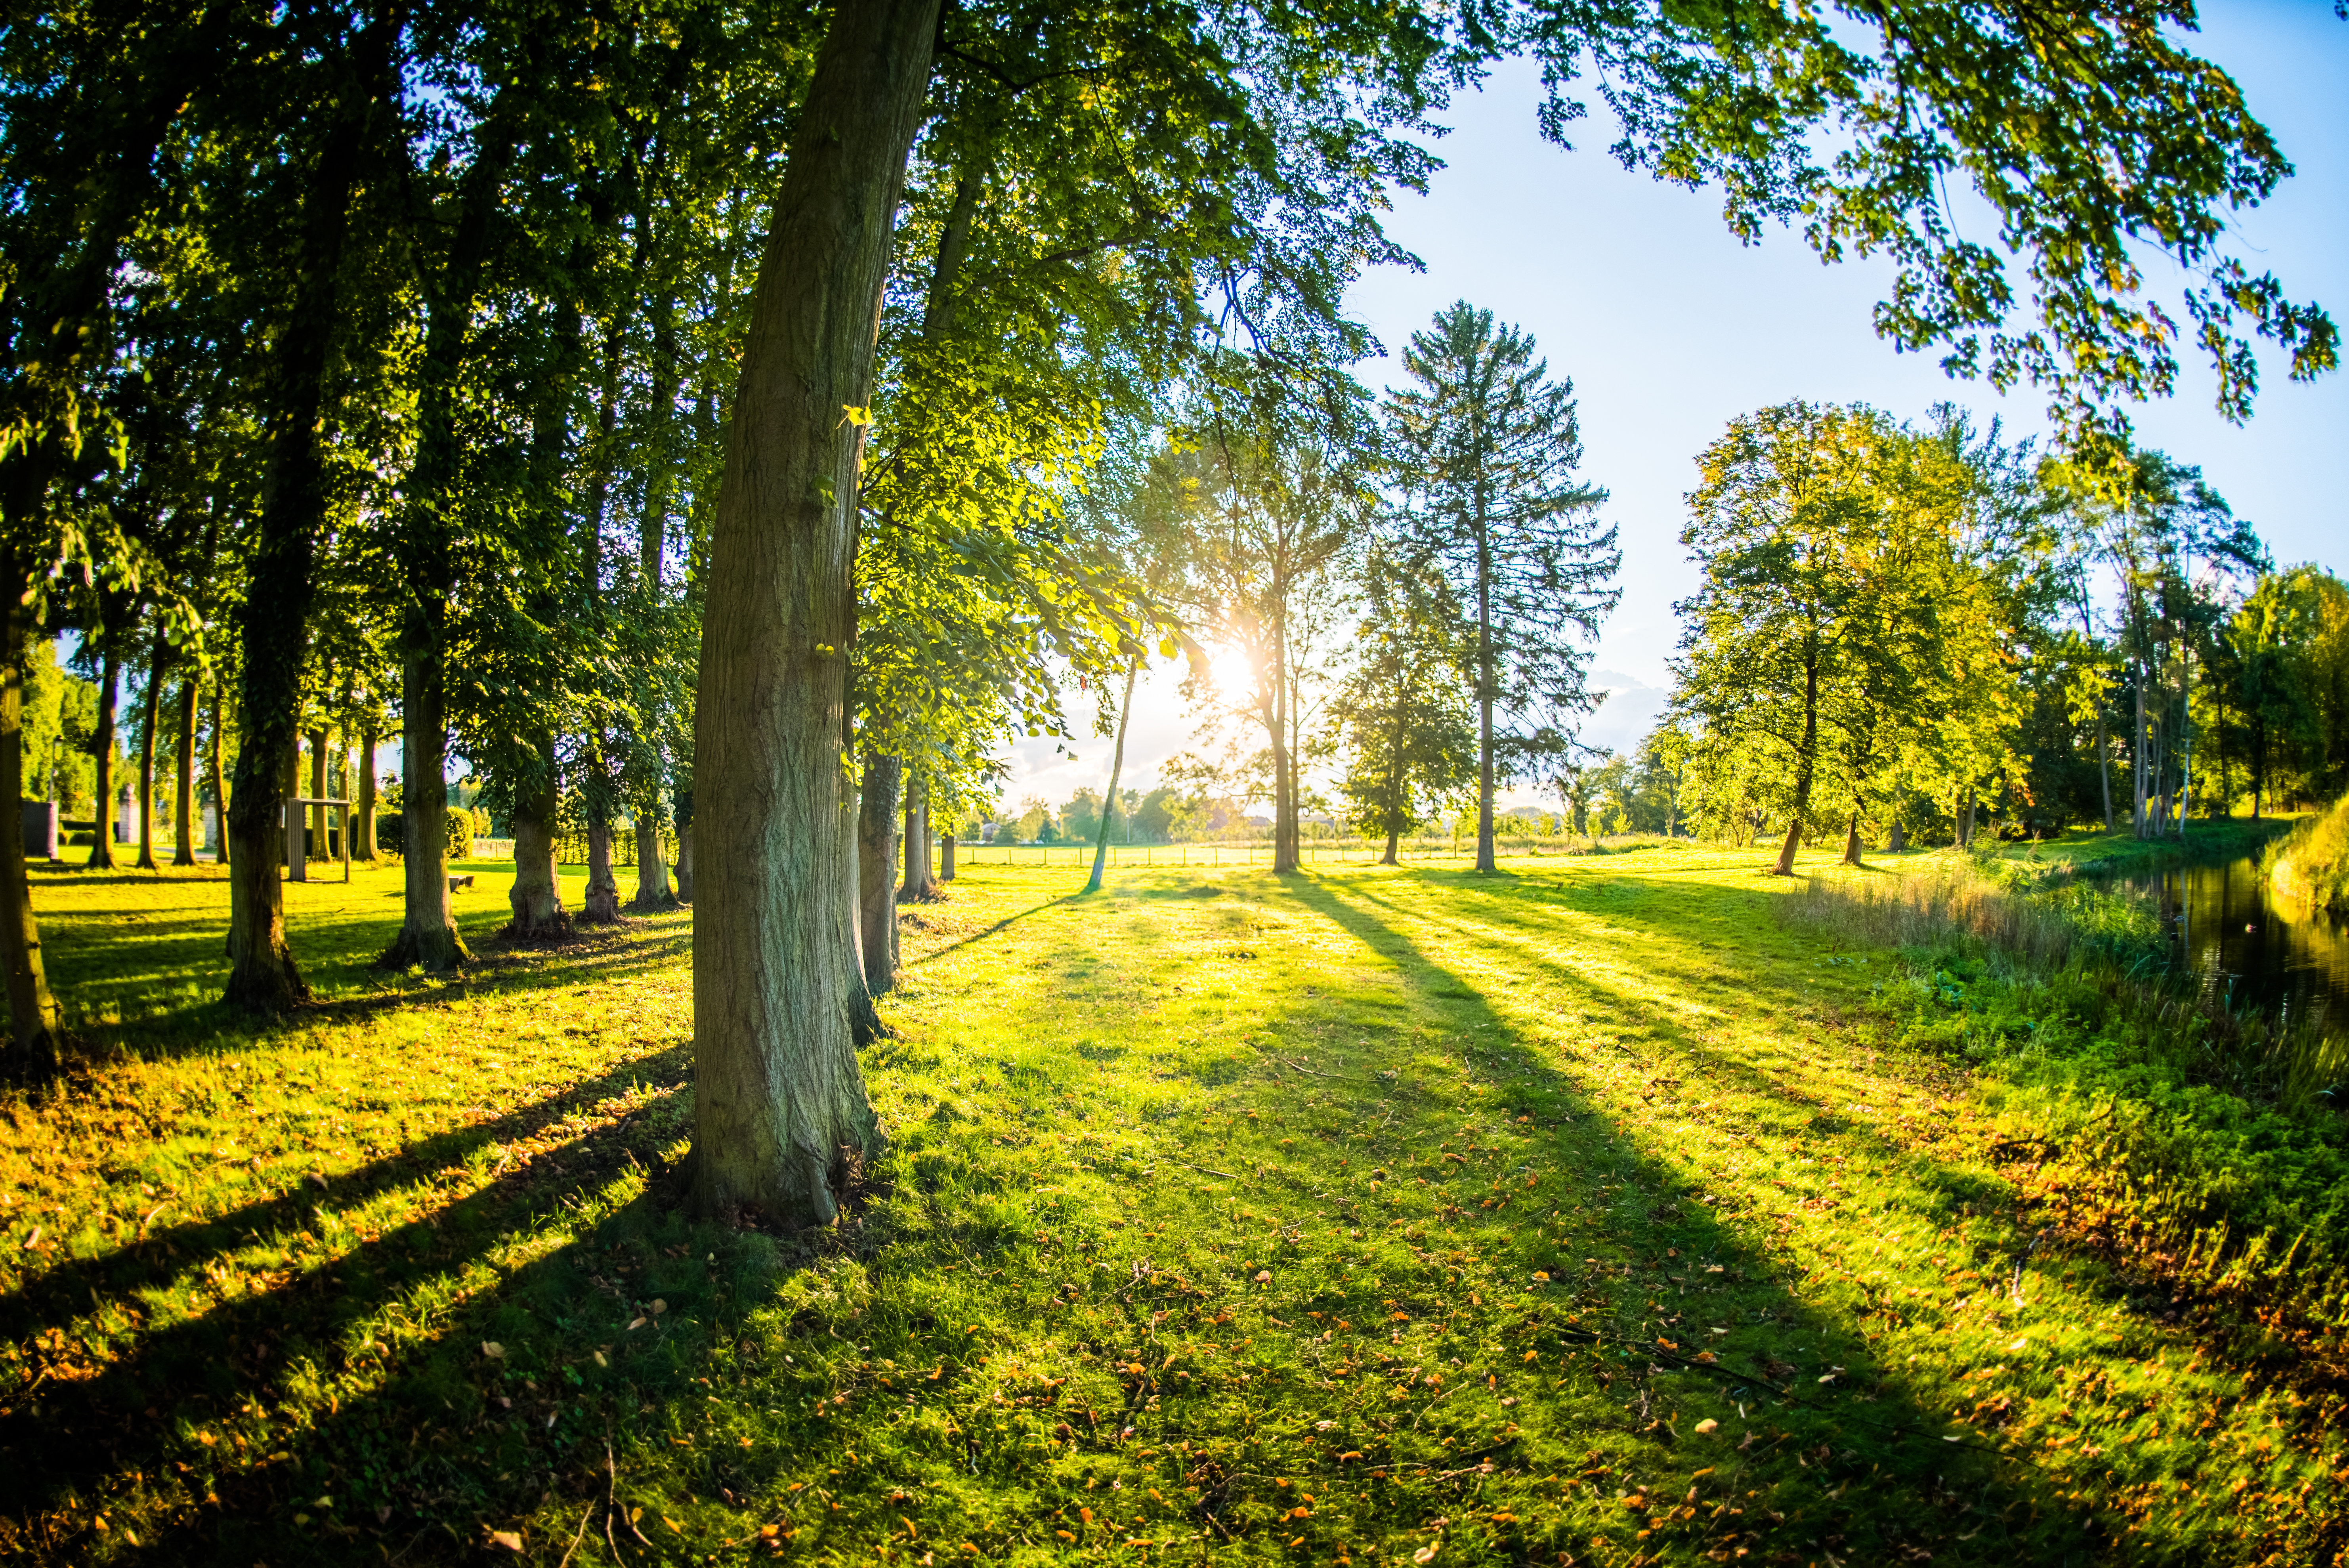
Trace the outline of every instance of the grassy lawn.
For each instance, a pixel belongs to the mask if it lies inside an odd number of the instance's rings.
[[[1997,1084],[1894,1046],[1870,995],[1901,963],[1778,921],[1763,852],[1662,849],[1512,862],[1490,879],[1449,865],[1122,869],[1106,894],[1080,898],[1080,869],[967,865],[947,902],[905,912],[908,974],[865,1068],[894,1145],[834,1230],[785,1238],[698,1226],[663,1201],[691,1111],[689,913],[641,920],[561,952],[501,950],[506,872],[486,864],[458,908],[481,963],[454,983],[367,969],[398,923],[397,873],[291,888],[294,934],[322,1004],[286,1026],[257,1030],[216,1009],[226,892],[212,874],[35,873],[52,968],[95,1057],[66,1085],[0,1109],[0,1551],[55,1562],[413,1563],[502,1555],[552,1563],[1178,1560],[1374,1563],[2321,1562],[2344,1549],[2349,1454],[2331,1394],[2228,1354],[2190,1309],[2091,1256],[2045,1245]]]

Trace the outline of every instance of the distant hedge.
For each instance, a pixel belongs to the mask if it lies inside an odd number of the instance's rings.
[[[445,840],[449,859],[471,858],[475,825],[471,813],[455,807],[449,807],[446,813]],[[405,852],[404,813],[390,812],[379,816],[376,826],[378,851],[397,854]]]

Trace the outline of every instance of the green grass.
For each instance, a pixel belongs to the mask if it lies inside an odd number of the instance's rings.
[[[78,1009],[90,1064],[0,1120],[0,1548],[47,1561],[433,1562],[518,1545],[531,1561],[1395,1563],[2320,1562],[2342,1549],[2348,1449],[2326,1384],[2240,1358],[2202,1309],[2091,1249],[2041,1242],[2052,1194],[2016,1170],[1998,1084],[1936,1049],[1900,1045],[1879,990],[1908,961],[1775,919],[1786,884],[1755,875],[1761,853],[1668,849],[1513,862],[1496,878],[1449,867],[1130,868],[1088,900],[1077,868],[967,867],[947,903],[905,911],[906,976],[865,1068],[893,1144],[834,1230],[779,1237],[696,1224],[662,1200],[690,1122],[689,913],[655,917],[562,953],[499,951],[503,879],[490,873],[458,905],[483,962],[457,983],[367,970],[397,919],[394,875],[294,889],[294,933],[323,1005],[281,1028],[255,1029],[218,1011],[222,887],[206,877],[36,876],[54,971]]]

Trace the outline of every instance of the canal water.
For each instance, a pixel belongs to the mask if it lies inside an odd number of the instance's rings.
[[[2201,975],[2205,988],[2239,1009],[2280,1010],[2303,1017],[2349,1026],[2349,923],[2278,901],[2255,856],[2226,862],[2180,866],[2129,882],[2157,900],[2165,929],[2180,963]]]

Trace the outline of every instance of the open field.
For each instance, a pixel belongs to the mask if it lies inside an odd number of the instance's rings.
[[[1898,1044],[1875,996],[1904,961],[1775,918],[1791,887],[1754,874],[1761,852],[1661,848],[1512,862],[1495,878],[1438,865],[1122,869],[1104,895],[1080,898],[1081,869],[968,865],[946,903],[905,910],[908,967],[866,1071],[894,1144],[835,1231],[781,1238],[695,1224],[661,1201],[690,1119],[689,913],[636,921],[561,951],[502,951],[502,867],[457,899],[479,965],[450,983],[367,969],[398,919],[397,873],[289,888],[295,941],[322,1005],[283,1027],[256,1029],[217,1010],[224,889],[212,874],[35,873],[54,975],[97,1060],[0,1119],[0,1551],[52,1562],[412,1563],[521,1554],[536,1563],[1200,1561],[1461,1563],[2329,1562],[2349,1543],[2349,1450],[2333,1380],[2256,1357],[2196,1305],[2055,1238],[2002,1079]]]

